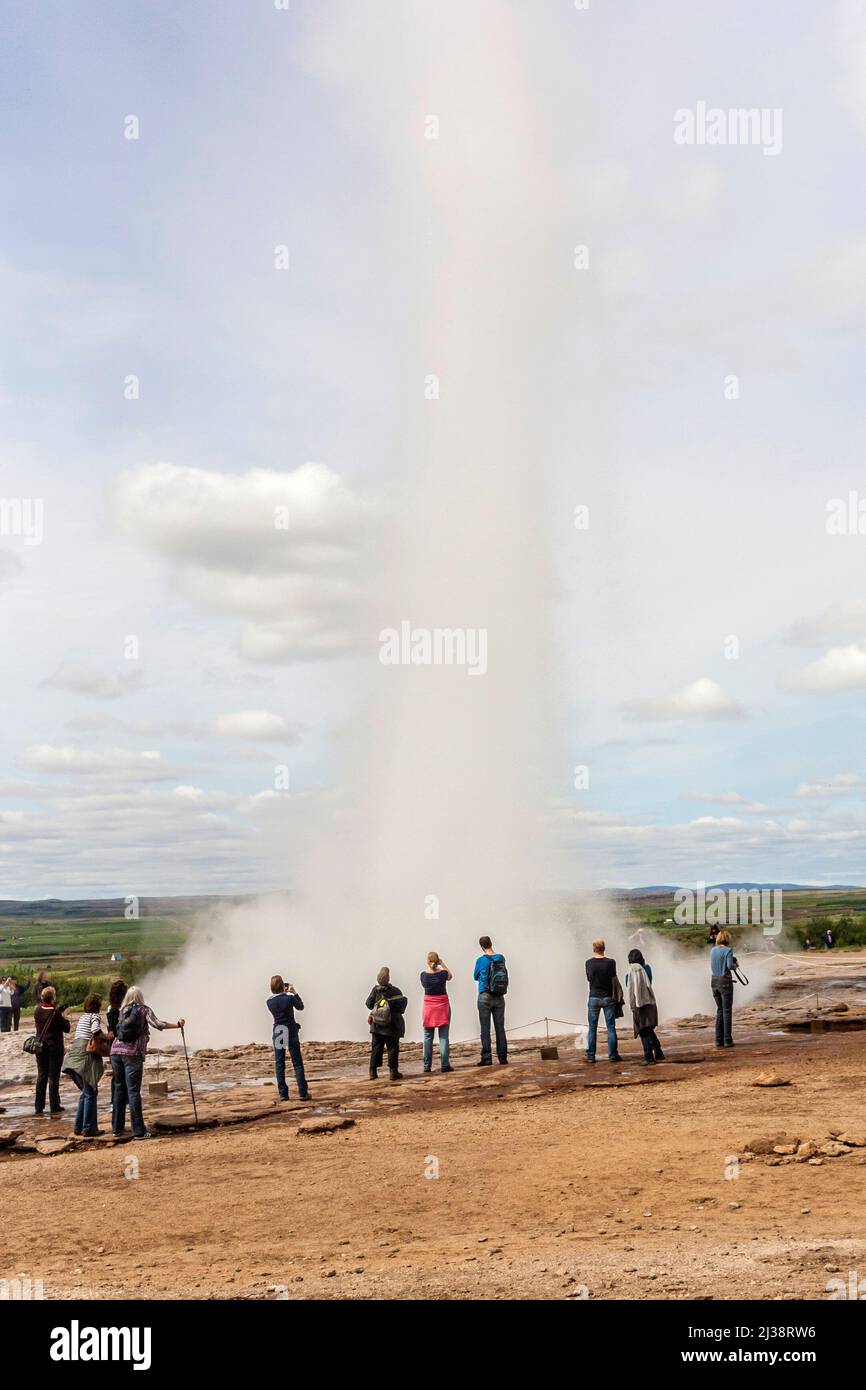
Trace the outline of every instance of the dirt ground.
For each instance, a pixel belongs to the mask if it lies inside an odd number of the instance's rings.
[[[279,1105],[270,1081],[268,1049],[253,1046],[195,1056],[200,1117],[215,1128],[173,1133],[142,1143],[80,1142],[50,1156],[35,1150],[49,1138],[68,1143],[70,1109],[58,1122],[15,1113],[27,1091],[4,1089],[0,1126],[23,1131],[0,1155],[5,1258],[0,1277],[42,1280],[45,1298],[600,1298],[826,1299],[830,1282],[866,1266],[866,954],[779,960],[777,985],[769,999],[735,1014],[736,1048],[718,1051],[706,1019],[685,1020],[660,1031],[669,1061],[644,1068],[630,1029],[623,1029],[623,1064],[585,1064],[571,1039],[561,1039],[559,1061],[541,1061],[537,1047],[521,1042],[508,1067],[476,1068],[474,1048],[456,1049],[454,1075],[422,1077],[417,1046],[407,1047],[403,1083],[366,1081],[366,1049],[350,1043],[306,1046],[313,1104]],[[169,1101],[145,1101],[148,1122],[181,1127],[192,1119],[179,1057],[167,1066]],[[310,1118],[353,1123],[334,1132],[303,1134],[298,1127]],[[754,1085],[768,1075],[788,1085]]]

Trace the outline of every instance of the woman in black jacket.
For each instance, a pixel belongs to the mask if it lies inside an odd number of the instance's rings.
[[[70,1031],[70,1022],[65,1016],[65,1008],[57,1009],[56,1004],[56,992],[53,987],[48,986],[42,989],[41,999],[34,1012],[35,1036],[42,1043],[41,1050],[36,1054],[37,1074],[34,1111],[36,1115],[43,1115],[47,1090],[51,1115],[61,1114],[64,1108],[60,1101],[59,1081],[64,1055],[64,1035]]]
[[[378,1068],[382,1061],[384,1051],[387,1047],[390,1080],[401,1080],[402,1076],[398,1068],[400,1039],[405,1033],[405,1020],[403,1016],[408,1001],[399,989],[391,984],[389,967],[382,967],[377,976],[377,982],[367,998],[366,1007],[370,1010],[369,1021],[372,1042],[369,1073],[370,1079],[378,1079]]]

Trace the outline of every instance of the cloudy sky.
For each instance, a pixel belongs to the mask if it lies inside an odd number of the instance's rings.
[[[0,600],[4,661],[0,703],[0,895],[18,897],[250,891],[289,884],[308,806],[340,795],[339,734],[353,707],[359,636],[356,605],[380,544],[407,326],[406,226],[382,216],[395,194],[389,127],[448,107],[448,91],[412,91],[391,29],[398,0],[209,0],[75,7],[58,0],[11,0],[4,9],[2,146],[7,212],[0,262]],[[562,883],[629,884],[738,878],[859,883],[865,871],[866,477],[863,460],[866,299],[866,3],[746,2],[576,7],[570,0],[501,1],[532,27],[526,52],[561,181],[578,211],[562,257],[562,301],[576,362],[549,475],[552,614],[563,704],[562,775],[546,809],[562,840]],[[676,112],[701,104],[776,112],[781,148],[675,142]],[[439,33],[456,67],[467,60],[457,6]],[[365,71],[375,71],[359,118],[356,85]],[[496,23],[482,60],[498,62]]]

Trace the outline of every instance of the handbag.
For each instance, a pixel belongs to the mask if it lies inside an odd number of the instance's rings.
[[[23,1044],[23,1051],[29,1054],[39,1056],[43,1050],[44,1045],[43,1038],[54,1016],[53,1012],[46,1021],[38,1036],[34,1034],[27,1037]]]
[[[87,1053],[104,1058],[110,1054],[113,1038],[101,1032],[92,1035],[87,1044],[85,1049]]]

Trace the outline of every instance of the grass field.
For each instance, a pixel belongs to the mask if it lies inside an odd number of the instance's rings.
[[[854,948],[866,945],[866,889],[834,890],[796,889],[774,894],[774,910],[781,900],[783,932],[779,939],[779,946],[791,949],[801,948],[805,937],[809,936],[816,947],[820,945],[820,936],[829,925],[833,927],[840,948]],[[643,896],[624,896],[617,899],[632,926],[659,929],[684,944],[702,945],[706,938],[706,926],[671,926],[667,920],[674,917],[675,901],[673,893],[660,893]],[[734,939],[754,928],[735,926],[729,928]]]
[[[120,977],[131,983],[170,960],[180,951],[188,938],[189,927],[185,922],[163,917],[144,917],[137,920],[116,919],[82,920],[0,920],[0,973],[28,981],[38,970],[46,970],[52,983],[58,986],[60,1003],[79,1004],[83,995],[91,989],[105,990],[111,980]],[[121,962],[110,961],[113,952],[121,953]]]

